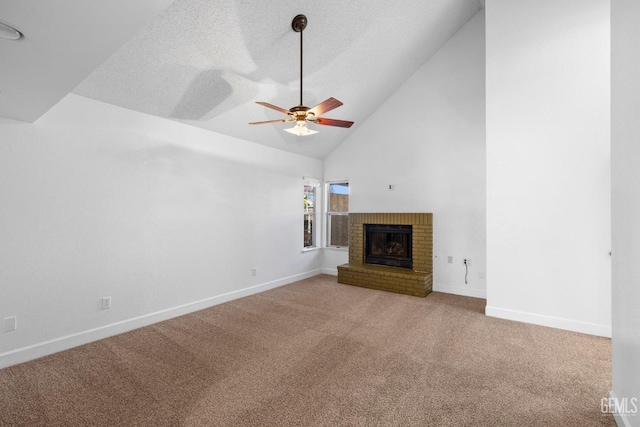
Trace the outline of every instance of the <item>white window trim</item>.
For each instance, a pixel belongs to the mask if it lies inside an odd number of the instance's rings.
[[[348,251],[349,247],[348,245],[346,246],[330,245],[330,239],[329,235],[330,231],[330,220],[329,222],[330,215],[344,215],[348,216],[349,212],[343,213],[333,213],[329,212],[329,203],[330,191],[329,193],[330,184],[334,184],[343,183],[349,184],[349,181],[348,177],[343,179],[326,180],[324,186],[324,207],[323,214],[324,218],[323,222],[325,226],[325,232],[323,235],[323,247],[325,248],[339,250],[344,251]],[[349,186],[349,197],[351,192],[350,184]]]
[[[320,207],[316,205],[322,200],[322,195],[320,194],[321,188],[321,180],[311,177],[304,176],[303,179],[303,192],[304,190],[304,186],[310,186],[315,187],[315,200],[316,206],[314,206],[313,219],[313,226],[314,246],[304,246],[304,230],[303,233],[303,243],[302,252],[305,252],[317,250],[321,248],[321,242],[322,230],[321,221],[318,220],[318,211]],[[302,217],[304,221],[304,215],[309,215],[309,212],[305,212],[303,207]]]

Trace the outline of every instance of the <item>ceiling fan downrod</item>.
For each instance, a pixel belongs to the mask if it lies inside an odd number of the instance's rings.
[[[299,106],[303,106],[303,31],[307,25],[307,19],[305,15],[300,14],[295,17],[292,22],[292,26],[293,30],[300,33],[300,102]]]

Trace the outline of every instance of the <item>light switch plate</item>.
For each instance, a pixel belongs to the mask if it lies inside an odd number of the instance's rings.
[[[16,330],[17,328],[17,316],[13,316],[11,317],[4,318],[4,332],[11,332]]]

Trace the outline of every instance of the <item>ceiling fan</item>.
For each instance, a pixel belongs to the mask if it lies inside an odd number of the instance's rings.
[[[300,104],[289,109],[285,109],[266,102],[256,102],[256,103],[280,112],[289,116],[289,118],[256,122],[249,123],[253,125],[260,124],[266,124],[282,122],[296,122],[295,126],[284,130],[299,136],[304,136],[318,133],[306,127],[307,122],[323,125],[334,126],[348,128],[352,126],[354,122],[320,117],[321,115],[342,105],[342,102],[332,97],[311,108],[303,105],[302,97],[303,93],[303,31],[306,27],[307,23],[307,19],[305,15],[297,15],[292,22],[292,26],[293,30],[300,33]]]

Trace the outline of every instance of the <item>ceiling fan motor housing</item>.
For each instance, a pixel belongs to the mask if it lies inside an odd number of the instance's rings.
[[[308,120],[313,121],[315,114],[307,111],[311,109],[309,107],[300,105],[301,106],[292,107],[289,111],[290,116],[298,121]]]

